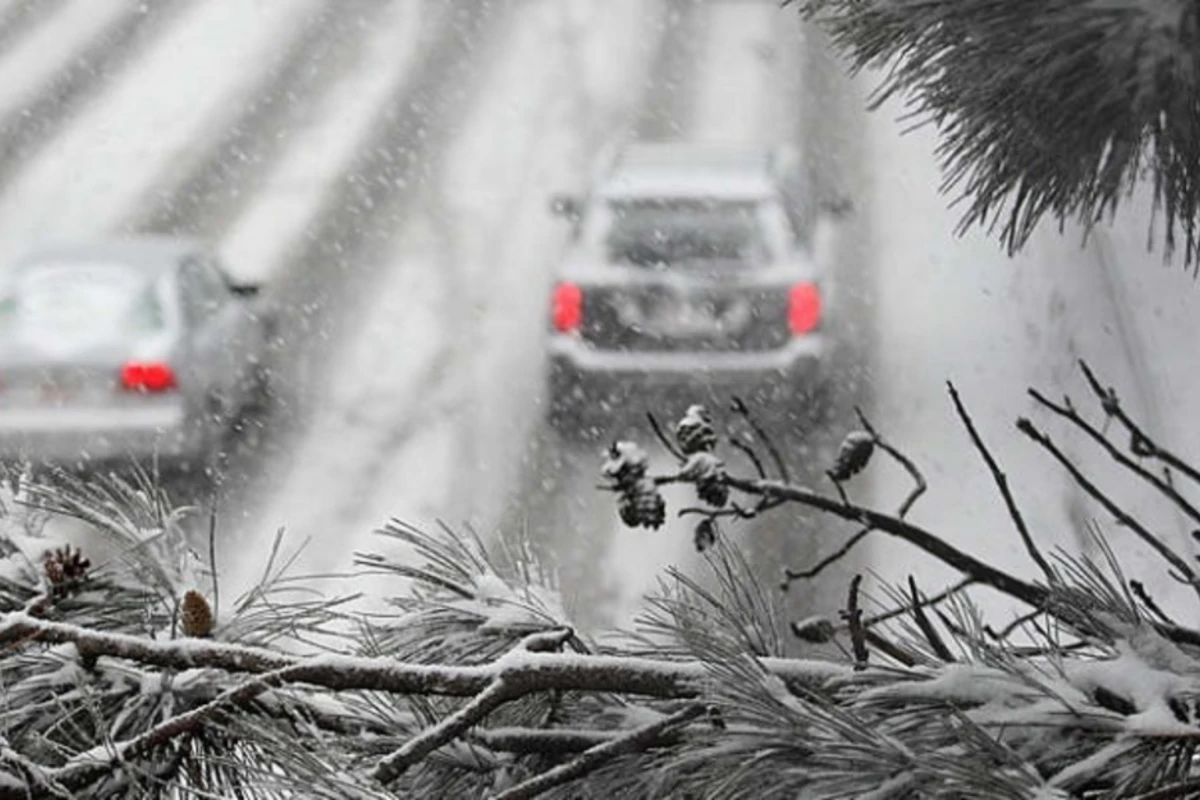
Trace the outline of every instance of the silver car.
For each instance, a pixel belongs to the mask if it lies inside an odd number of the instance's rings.
[[[217,258],[197,243],[175,239],[145,238],[46,249],[28,256],[0,275],[0,459],[73,469],[119,467],[135,462],[148,469],[195,471],[205,467],[242,410],[265,397],[272,321],[255,287],[232,284]]]
[[[832,357],[836,319],[833,303],[833,278],[814,260],[809,243],[813,223],[796,157],[788,149],[680,143],[637,143],[629,146],[605,162],[583,196],[554,198],[553,210],[572,221],[572,239],[552,292],[549,326],[549,401],[552,422],[569,431],[585,424],[588,406],[611,412],[655,389],[677,387],[696,398],[703,392],[798,397],[820,397]]]

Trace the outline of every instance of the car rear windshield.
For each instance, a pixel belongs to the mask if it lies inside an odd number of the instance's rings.
[[[154,283],[141,271],[118,264],[48,264],[22,269],[0,292],[0,328],[9,334],[18,333],[77,339],[106,339],[161,330],[164,325],[164,310]]]
[[[611,261],[647,266],[714,260],[747,263],[761,260],[767,247],[756,205],[752,203],[720,201],[640,200],[610,203],[611,221],[605,239],[606,250]]]

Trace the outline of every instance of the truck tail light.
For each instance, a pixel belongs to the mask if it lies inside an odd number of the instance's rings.
[[[561,282],[556,285],[553,293],[551,314],[553,325],[556,331],[564,333],[579,330],[583,320],[583,293],[579,285],[569,282]]]
[[[130,361],[122,367],[120,375],[122,385],[126,390],[140,392],[155,393],[167,391],[177,387],[175,374],[168,364],[158,361]]]
[[[817,328],[820,324],[822,309],[822,299],[818,288],[815,283],[803,282],[793,285],[789,291],[788,304],[788,324],[792,333],[798,335],[809,333]]]

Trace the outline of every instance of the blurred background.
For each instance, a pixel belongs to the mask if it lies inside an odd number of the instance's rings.
[[[817,487],[859,405],[886,438],[919,462],[931,485],[913,517],[963,547],[1022,574],[1030,568],[989,477],[955,418],[944,387],[952,379],[1008,473],[1036,534],[1071,551],[1092,546],[1084,534],[1095,512],[1043,454],[1013,434],[1013,419],[1032,410],[1024,389],[1034,384],[1051,397],[1084,390],[1075,361],[1085,357],[1152,432],[1185,452],[1199,442],[1183,410],[1192,396],[1190,276],[1144,248],[1151,209],[1139,193],[1112,225],[1092,234],[1044,225],[1024,252],[1011,260],[983,231],[956,235],[957,213],[939,192],[935,131],[912,126],[898,101],[867,112],[875,75],[851,76],[820,34],[769,0],[0,0],[0,259],[9,264],[52,243],[167,236],[192,238],[217,255],[231,284],[255,285],[274,313],[269,367],[273,402],[235,421],[214,460],[212,479],[178,486],[179,499],[217,512],[222,574],[235,588],[253,583],[281,526],[304,571],[345,571],[355,551],[389,546],[371,533],[388,519],[524,534],[559,569],[565,604],[585,623],[628,623],[665,565],[697,568],[690,522],[671,519],[658,531],[624,529],[609,495],[596,490],[603,448],[613,436],[637,436],[657,467],[671,464],[641,416],[649,410],[672,422],[687,404],[627,391],[590,441],[564,436],[547,423],[547,343],[551,293],[569,245],[569,227],[547,210],[551,196],[585,192],[603,153],[642,140],[793,146],[816,201],[850,200],[853,208],[813,239],[813,256],[836,280],[851,355],[837,365],[833,410],[815,419],[785,402],[759,410],[799,481]],[[845,541],[844,529],[803,510],[787,510],[725,528],[772,587],[784,566],[807,567]],[[898,544],[870,540],[834,573],[793,587],[785,599],[792,617],[838,609],[850,570],[873,571],[892,581],[916,573],[930,594],[951,577]],[[908,490],[902,470],[883,462],[850,485],[854,497],[892,509]],[[1181,520],[1153,520],[1178,547],[1191,547]]]

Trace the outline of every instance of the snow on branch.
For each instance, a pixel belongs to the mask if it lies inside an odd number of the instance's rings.
[[[363,553],[357,563],[394,590],[387,613],[354,614],[337,598],[289,603],[273,593],[288,580],[269,565],[262,583],[220,615],[211,613],[203,572],[176,569],[170,513],[139,515],[119,509],[140,502],[132,486],[63,498],[72,488],[23,487],[0,503],[7,510],[35,495],[42,506],[80,510],[127,541],[133,565],[92,565],[86,553],[41,545],[29,531],[0,539],[0,676],[7,700],[0,710],[0,798],[225,796],[581,798],[803,796],[812,798],[950,796],[1002,798],[1185,796],[1200,776],[1192,757],[1200,735],[1200,633],[1172,620],[1154,600],[1155,583],[1126,579],[1113,552],[1098,540],[1102,561],[1042,553],[964,401],[951,389],[954,409],[996,483],[1029,569],[1008,572],[964,551],[908,517],[927,485],[920,468],[862,414],[828,468],[829,491],[799,485],[751,409],[740,402],[730,411],[754,438],[727,434],[719,417],[695,405],[673,426],[649,424],[678,463],[656,475],[636,442],[612,446],[601,467],[621,518],[632,527],[655,528],[668,511],[661,486],[691,486],[696,504],[679,511],[695,521],[705,575],[670,571],[634,631],[597,639],[571,624],[557,595],[555,577],[521,542],[488,543],[445,527],[428,532],[394,522],[380,532],[411,554],[404,559]],[[960,580],[928,593],[912,578],[875,601],[852,580],[841,621],[814,618],[783,623],[779,605],[720,527],[797,504],[817,509],[829,518],[821,537],[887,535],[906,541],[961,572]],[[1197,471],[1150,438],[1085,367],[1105,425],[1096,423],[1070,402],[1038,401],[1042,411],[1095,446],[1095,456],[1190,518]],[[856,481],[879,458],[894,459],[913,484],[890,512],[856,501]],[[1133,517],[1037,427],[1049,459],[1098,492],[1097,507],[1128,528]],[[1006,593],[1028,610],[994,628],[971,601],[981,585]],[[1134,539],[1183,583],[1193,583],[1190,557],[1170,549],[1144,524]],[[749,475],[726,463],[726,446],[745,456]]]
[[[997,227],[1010,253],[1021,247],[1044,216],[1075,219],[1089,227],[1115,209],[1144,171],[1151,176],[1156,208],[1163,215],[1166,256],[1181,245],[1186,263],[1200,270],[1200,184],[1195,177],[1200,160],[1200,5],[1186,0],[784,0],[821,24],[855,67],[885,70],[877,103],[895,95],[905,97],[918,118],[933,122],[939,128],[945,191],[961,193],[970,201],[961,226]]]

